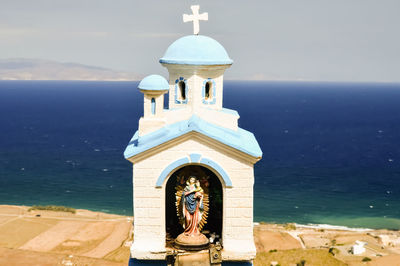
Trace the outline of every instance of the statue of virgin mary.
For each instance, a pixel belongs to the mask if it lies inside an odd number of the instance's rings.
[[[184,225],[185,231],[183,232],[187,235],[197,235],[200,233],[199,230],[198,225],[201,221],[204,209],[203,202],[203,189],[201,188],[199,180],[195,176],[191,176],[186,183],[181,200],[182,218],[184,218]]]
[[[209,190],[204,191],[202,187],[199,179],[194,176],[190,176],[185,183],[184,177],[178,177],[179,183],[182,184],[176,187],[177,190],[176,195],[177,200],[176,203],[178,215],[181,223],[185,231],[176,238],[175,243],[179,248],[191,250],[198,250],[206,248],[209,243],[208,239],[201,233],[201,231],[206,222],[208,209],[208,195],[206,192]],[[202,178],[202,182],[207,184],[206,179]]]

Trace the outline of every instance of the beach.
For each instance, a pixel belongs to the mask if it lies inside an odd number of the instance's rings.
[[[29,206],[0,205],[0,265],[127,265],[129,258],[129,250],[133,237],[132,217],[110,214],[79,209],[75,213],[67,212],[36,210],[29,211]],[[254,230],[255,243],[257,248],[257,256],[255,260],[255,265],[268,265],[272,262],[277,262],[281,265],[294,265],[302,260],[306,260],[306,265],[400,265],[400,232],[392,230],[375,230],[363,228],[350,228],[325,225],[309,225],[287,224],[283,225],[262,223],[254,223]],[[353,255],[349,251],[357,240],[367,243],[365,253],[358,255]],[[371,259],[368,263],[361,261],[365,258]]]

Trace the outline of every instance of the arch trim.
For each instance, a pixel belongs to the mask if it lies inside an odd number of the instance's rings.
[[[185,164],[189,163],[189,159],[186,157],[185,157],[175,161],[166,167],[162,172],[158,178],[156,183],[156,187],[162,187],[162,185],[164,181],[171,172],[178,167]]]
[[[192,154],[189,155],[189,156],[191,160],[191,162],[195,163],[199,163],[200,162],[201,154],[192,153]]]
[[[224,181],[226,187],[232,187],[232,183],[231,180],[228,175],[222,167],[218,164],[212,160],[207,158],[203,158],[200,160],[200,164],[203,164],[208,166],[212,168],[220,174]]]
[[[175,161],[166,167],[161,173],[156,182],[156,186],[157,188],[161,188],[164,182],[174,169],[178,168],[180,166],[190,163],[189,158],[185,157]],[[224,182],[226,187],[232,187],[232,182],[228,175],[222,167],[218,164],[212,160],[207,158],[203,158],[197,163],[201,164],[206,165],[211,168],[219,174],[222,178]],[[201,156],[200,154],[196,154],[197,156]],[[191,157],[193,157],[193,153]],[[192,162],[194,161],[193,159]]]

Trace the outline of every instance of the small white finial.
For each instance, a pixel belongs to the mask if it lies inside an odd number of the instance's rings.
[[[192,5],[191,8],[193,14],[191,15],[183,14],[183,20],[184,22],[188,22],[193,21],[193,31],[195,35],[198,35],[199,33],[199,20],[203,20],[207,21],[208,19],[208,15],[207,11],[206,13],[199,14],[200,5]]]

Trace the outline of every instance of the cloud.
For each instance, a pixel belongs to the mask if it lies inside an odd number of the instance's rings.
[[[84,31],[86,30],[78,31],[69,31],[65,29],[64,30],[60,30],[40,28],[16,27],[4,26],[0,26],[0,36],[5,38],[10,37],[36,37],[45,35],[52,36],[76,36],[80,37],[84,36],[91,37],[98,37],[105,38],[112,34],[110,32],[102,31]]]
[[[28,36],[32,36],[36,35],[40,33],[41,32],[36,29],[32,28],[20,28],[14,27],[0,26],[0,36],[5,37],[11,37]]]
[[[106,38],[110,36],[111,34],[110,32],[100,31],[74,31],[70,32],[60,32],[66,35],[75,35],[84,36],[95,37]]]
[[[135,32],[131,32],[133,33],[128,34],[134,37],[149,38],[177,38],[182,37],[182,34],[180,33],[176,33],[150,32],[140,32],[142,33]]]

